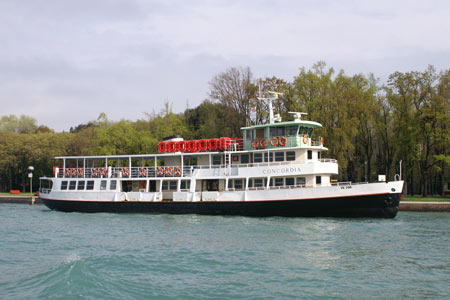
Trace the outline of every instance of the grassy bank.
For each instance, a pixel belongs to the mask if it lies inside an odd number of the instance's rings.
[[[31,195],[32,194],[28,193],[12,194],[7,192],[0,192],[0,197],[31,197]]]
[[[412,196],[408,195],[404,195],[402,201],[422,202],[450,202],[450,196],[435,196],[423,197],[419,195]]]

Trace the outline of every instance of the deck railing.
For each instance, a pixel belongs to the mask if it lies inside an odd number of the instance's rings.
[[[297,161],[284,161],[280,162],[273,162],[251,163],[242,164],[220,165],[206,165],[184,166],[183,168],[180,166],[165,166],[151,167],[147,166],[141,167],[112,167],[114,168],[97,167],[91,168],[69,167],[65,169],[60,169],[57,174],[57,177],[74,178],[148,178],[171,177],[191,177],[196,170],[233,169],[239,168],[260,167],[279,166],[296,164],[300,163]],[[325,158],[323,159],[307,162],[333,163],[337,163],[337,160]]]

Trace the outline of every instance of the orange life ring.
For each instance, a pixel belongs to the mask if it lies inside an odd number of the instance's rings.
[[[76,168],[72,168],[71,173],[72,176],[76,176],[77,174],[77,169]]]
[[[198,141],[196,140],[191,140],[187,142],[187,150],[190,152],[196,152],[197,150],[198,145]]]
[[[306,144],[307,144],[308,140],[308,136],[306,135],[304,135],[303,139],[303,143]]]
[[[66,168],[65,172],[65,176],[67,177],[70,176],[71,173],[69,168]]]
[[[174,171],[175,176],[180,176],[181,174],[181,168],[180,167],[176,167],[175,166]]]
[[[78,171],[78,175],[81,177],[83,177],[84,173],[84,169],[83,168],[79,168]]]
[[[268,141],[264,138],[260,141],[259,145],[260,143],[261,148],[264,148],[268,145]]]
[[[208,149],[208,140],[204,139],[200,140],[198,142],[198,148],[200,151],[204,151]]]
[[[279,145],[282,146],[286,146],[287,142],[287,138],[284,136],[283,136],[279,138]]]
[[[279,142],[278,138],[276,137],[272,137],[270,140],[270,144],[273,146],[278,146]]]
[[[167,168],[166,166],[165,171],[166,176],[171,176],[173,172],[172,168],[168,167]]]
[[[255,139],[253,140],[252,140],[251,144],[253,148],[257,148],[260,142],[256,139]]]
[[[140,168],[139,173],[140,176],[145,177],[146,173],[146,168]]]
[[[219,146],[220,140],[218,139],[212,138],[214,139],[209,139],[208,142],[208,146],[209,150],[213,151],[217,150],[217,149]]]
[[[158,167],[156,171],[156,172],[158,176],[162,176],[164,173],[164,168],[162,167]]]
[[[91,174],[93,177],[97,177],[98,173],[98,170],[94,168],[92,169],[91,170]]]
[[[104,178],[107,174],[107,172],[106,168],[102,168],[100,171],[101,174]]]
[[[128,177],[129,173],[129,172],[128,168],[124,168],[123,170],[122,168],[122,174],[124,177]]]

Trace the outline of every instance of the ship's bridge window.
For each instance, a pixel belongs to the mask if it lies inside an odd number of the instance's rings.
[[[285,127],[270,127],[270,137],[284,136],[285,134]]]
[[[80,180],[79,182],[78,180],[77,190],[84,190],[85,186],[85,182],[84,180]]]
[[[246,130],[246,139],[249,140],[253,140],[253,130],[249,129],[250,130]]]
[[[87,182],[86,189],[89,190],[93,190],[94,188],[94,181],[92,180],[88,181]]]
[[[68,182],[66,181],[61,181],[61,185],[60,189],[63,190],[67,190],[67,186]]]
[[[295,151],[287,151],[286,154],[286,161],[295,161],[295,156],[296,158]]]
[[[69,186],[69,190],[75,190],[76,185],[76,181],[70,181]]]
[[[284,152],[275,152],[275,161],[284,161]]]
[[[263,153],[254,153],[254,163],[261,163],[263,159],[262,154]]]
[[[110,185],[110,190],[116,190],[117,182],[116,180],[111,180]]]
[[[286,128],[286,135],[289,136],[296,136],[297,134],[298,126],[289,126],[287,127]]]

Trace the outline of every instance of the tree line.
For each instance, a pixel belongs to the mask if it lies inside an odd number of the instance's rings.
[[[28,189],[27,167],[31,165],[35,167],[34,185],[38,184],[38,177],[51,174],[55,156],[76,155],[108,155],[153,153],[157,151],[157,143],[164,137],[181,133],[186,139],[211,138],[225,136],[233,137],[241,136],[240,128],[252,124],[262,124],[268,121],[269,116],[267,103],[256,100],[258,96],[272,90],[283,93],[274,103],[274,110],[285,120],[290,120],[289,111],[308,112],[306,119],[316,121],[324,126],[315,133],[325,138],[325,144],[329,149],[323,156],[339,160],[339,181],[376,181],[378,174],[386,174],[391,181],[400,171],[400,161],[402,161],[402,176],[406,183],[406,189],[409,194],[442,194],[444,187],[450,180],[449,172],[450,162],[450,70],[437,71],[431,65],[425,71],[397,72],[390,75],[386,83],[381,83],[371,74],[346,75],[342,69],[338,72],[319,61],[309,69],[301,68],[291,83],[277,77],[255,78],[249,68],[231,68],[213,77],[210,82],[208,98],[195,108],[188,108],[182,113],[173,113],[170,103],[166,103],[160,112],[146,113],[144,118],[134,121],[127,120],[111,121],[102,112],[96,120],[81,124],[67,132],[56,132],[44,125],[38,126],[36,120],[27,116],[3,116],[0,120],[0,190]],[[256,108],[256,115],[250,112],[252,107]]]

